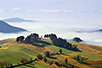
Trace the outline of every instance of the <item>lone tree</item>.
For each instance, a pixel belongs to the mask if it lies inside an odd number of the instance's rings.
[[[50,57],[50,55],[49,51],[47,51],[44,53],[46,57]]]
[[[16,42],[23,42],[24,38],[24,36],[19,36],[18,38],[17,36]]]
[[[65,63],[69,62],[68,61],[66,57],[65,59]]]
[[[78,37],[75,37],[73,40],[73,41],[78,42],[82,42],[83,40]]]
[[[44,62],[47,62],[47,60],[48,59],[44,58]]]
[[[62,49],[59,50],[60,54],[62,54]]]
[[[22,64],[27,63],[29,61],[27,59],[23,58],[21,58],[20,61]]]
[[[42,60],[43,58],[41,54],[38,54],[37,57],[38,59]]]

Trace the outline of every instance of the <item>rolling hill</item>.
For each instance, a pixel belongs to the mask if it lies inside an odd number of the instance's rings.
[[[72,42],[67,41],[70,43],[75,45],[75,47],[76,45],[78,49],[82,51],[81,52],[73,51],[60,47],[53,45],[52,44],[51,40],[49,39],[40,39],[43,41],[51,44],[52,45],[45,44],[45,46],[43,47],[39,47],[42,46],[42,43],[36,43],[36,44],[34,45],[30,44],[18,43],[16,43],[15,39],[6,39],[2,41],[0,41],[0,43],[3,43],[0,46],[1,46],[0,51],[0,60],[1,60],[0,62],[6,60],[11,63],[14,65],[12,66],[16,66],[13,68],[67,68],[68,65],[69,67],[68,68],[72,68],[72,67],[69,66],[71,66],[74,66],[74,68],[102,68],[102,47],[100,46],[91,45],[87,44]],[[46,57],[47,61],[48,62],[44,62],[44,59],[40,60],[38,60],[36,61],[33,59],[37,58],[37,55],[40,54],[44,57],[45,57],[44,52],[48,51],[52,54],[54,54],[50,56],[53,58]],[[33,58],[31,59],[35,61],[32,61],[31,63],[23,64],[22,66],[22,63],[20,61],[21,58],[24,58],[30,61],[30,58]],[[81,63],[74,59],[74,56],[76,56],[79,55],[86,60],[83,61],[83,63]],[[65,58],[69,59],[68,60],[68,61],[67,65],[65,62]],[[61,54],[59,54],[59,51],[61,48],[63,53]],[[60,65],[60,66],[56,65],[55,62],[58,62]],[[35,45],[37,44],[38,45],[38,44],[41,46],[37,46]],[[53,62],[51,65],[50,63],[53,61]],[[61,65],[62,64],[62,67]]]
[[[20,18],[16,18],[18,17],[14,18],[3,19],[3,21],[10,22],[36,22],[32,20],[27,20]]]
[[[94,30],[87,30],[75,31],[78,33],[91,33],[98,32],[102,32],[102,29],[98,29]]]
[[[15,33],[25,31],[27,30],[20,28],[12,26],[3,21],[0,20],[0,32],[5,33]]]

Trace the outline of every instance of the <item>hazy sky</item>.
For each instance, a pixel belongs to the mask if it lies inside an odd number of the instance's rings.
[[[80,19],[84,18],[84,19],[86,18],[95,19],[93,18],[97,19],[95,18],[99,19],[102,18],[102,0],[0,0],[0,18],[15,17],[35,18],[78,18]]]
[[[63,26],[63,28],[72,27],[70,26],[75,27],[73,26],[77,27],[92,28],[98,28],[96,29],[102,28],[102,0],[0,0],[0,19],[15,17],[19,17],[27,19],[33,19],[38,22],[36,22],[31,24],[29,23],[25,23],[27,24],[23,23],[18,24],[13,23],[14,27],[16,24],[19,28],[19,26],[22,27],[31,29],[31,26],[33,29],[31,30],[37,31],[41,33],[45,33],[43,31],[47,32],[47,30],[49,31],[53,30],[59,34],[59,36],[62,36],[67,38],[72,37],[76,36],[74,35],[80,36],[84,39],[85,39],[90,36],[92,36],[91,39],[93,40],[94,37],[99,36],[97,40],[95,37],[95,40],[102,41],[102,39],[99,38],[101,38],[101,34],[96,34],[92,35],[90,34],[88,35],[84,34],[86,35],[80,34],[81,35],[74,34],[70,34],[68,31],[68,29],[62,29],[62,32],[60,29],[60,31],[56,29],[56,31],[53,27],[53,29],[48,26],[50,26],[62,28]],[[10,37],[14,36],[17,37],[14,35],[6,35]],[[6,37],[5,35],[1,35],[0,37]],[[41,21],[40,23],[39,25],[39,21]],[[75,28],[74,28],[72,29],[77,29]],[[38,29],[36,28],[39,27]],[[74,36],[69,36],[72,35]],[[44,23],[46,24],[43,24]],[[45,27],[47,28],[44,28]]]

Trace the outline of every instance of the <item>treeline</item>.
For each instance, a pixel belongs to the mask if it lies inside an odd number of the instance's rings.
[[[52,40],[52,44],[56,46],[57,46],[71,50],[75,51],[79,51],[76,46],[73,45],[69,43],[64,39],[60,38],[57,37],[56,34],[46,34],[45,33],[44,38],[48,38]],[[25,38],[26,37],[22,36],[17,37],[16,41],[19,42],[27,43],[31,44],[35,44],[33,43],[41,41],[41,37],[40,39],[39,34],[35,33],[31,34]]]
[[[52,44],[57,46],[65,48],[71,50],[75,51],[79,51],[76,46],[72,45],[73,44],[68,43],[66,39],[58,38],[57,37],[55,34],[47,34],[43,36],[45,37],[43,38],[50,38],[52,40]]]
[[[22,36],[17,37],[16,42],[20,42],[32,44],[35,42],[39,41],[40,39],[38,34],[34,33],[32,34],[31,34],[25,38],[26,37]]]

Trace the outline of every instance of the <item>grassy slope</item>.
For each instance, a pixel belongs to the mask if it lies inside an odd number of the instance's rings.
[[[33,62],[33,63],[20,66],[14,68],[52,68],[50,66],[42,64],[37,62]]]
[[[29,51],[29,50],[19,46],[14,45],[16,46],[12,46],[6,49],[0,49],[0,61],[5,61],[3,60],[8,61],[14,64],[20,63],[19,62],[20,58],[23,58],[21,57],[28,59],[29,60],[31,58],[35,58],[37,54],[38,53],[35,53],[31,51]]]
[[[96,67],[101,68],[102,68],[102,64],[101,66],[102,62],[101,63],[102,59],[102,56],[101,58],[102,54],[102,47],[100,46],[91,45],[79,43],[73,42],[68,42],[74,45],[77,45],[77,48],[83,52],[76,52],[72,51],[59,47],[53,45],[51,46],[47,45],[49,46],[44,46],[46,47],[54,50],[59,51],[59,49],[62,49],[63,51],[63,53],[67,53],[67,56],[69,59],[70,57],[69,61],[70,61],[74,60],[70,58],[76,55],[79,54],[86,58],[88,58],[87,62],[86,60],[85,62],[89,64],[88,66],[90,66],[92,68],[98,68]],[[74,65],[79,67],[83,65],[81,63],[81,65],[77,63],[75,63],[77,65]],[[75,61],[73,62],[69,62],[73,64],[74,64]],[[68,56],[69,54],[70,56],[69,58]],[[82,66],[81,68],[83,68]],[[46,40],[45,39],[45,41],[46,41]],[[48,40],[48,42],[49,42],[49,41]],[[51,42],[51,41],[50,40],[50,42]],[[65,55],[64,54],[64,56],[65,56]]]
[[[87,50],[91,50],[89,49],[92,48],[91,51],[93,51],[93,52],[97,50],[97,52],[101,52],[102,51],[100,47],[96,46],[93,46],[85,44],[75,43],[71,42],[69,42],[75,44],[73,45],[77,45],[77,47],[83,52],[76,52],[72,51],[59,47],[52,45],[47,45],[44,47],[40,47],[28,44],[20,44],[14,43],[10,44],[12,43],[7,44],[3,44],[2,47],[3,48],[0,48],[0,59],[1,61],[6,60],[10,61],[15,64],[17,64],[19,61],[21,57],[25,57],[26,59],[30,59],[30,57],[34,58],[39,53],[44,55],[45,50],[46,51],[50,51],[52,53],[56,52],[56,53],[60,50],[58,49],[62,49],[65,54],[59,55],[54,55],[51,57],[54,57],[58,59],[48,58],[47,57],[48,61],[56,61],[62,64],[64,63],[65,65],[64,59],[67,58],[68,60],[68,65],[73,65],[80,68],[88,68],[92,67],[93,68],[98,68],[96,67],[100,68],[102,67],[101,63],[102,59],[101,61],[102,58],[98,57],[99,56],[95,54],[97,53],[94,54],[90,52],[85,51]],[[51,68],[49,67],[55,68],[59,68],[55,65],[49,65],[49,64],[42,61],[38,61],[36,62],[31,63],[33,64],[29,64],[17,67],[15,68],[30,68],[35,67],[42,68],[42,66],[45,68]],[[89,59],[88,60],[84,61],[90,65],[84,64],[82,64],[73,59],[73,55],[74,56],[78,55],[79,54],[84,57]],[[46,42],[51,43],[51,40],[47,39],[47,40],[45,39],[41,39]],[[83,47],[85,46],[89,47],[87,48]],[[1,49],[4,48],[5,48],[8,47],[7,49]],[[6,56],[8,57],[5,57]]]
[[[17,40],[15,38],[12,38],[8,39],[0,40],[0,46],[2,44],[15,42]]]
[[[46,47],[53,50],[59,51],[61,48],[63,51],[63,53],[71,53],[71,52],[75,53],[86,56],[92,58],[98,59],[102,59],[102,58],[101,58],[98,56],[96,56],[91,53],[90,54],[90,50],[87,54],[86,50],[87,51],[87,48],[85,48],[83,47],[88,45],[86,44],[79,43],[73,42],[68,42],[74,45],[81,46],[82,47],[81,50],[82,48],[86,49],[85,51],[80,50],[83,52],[79,52],[73,51],[63,48],[53,45],[48,45],[44,46]],[[44,41],[51,43],[51,40],[47,41],[49,40],[44,39]],[[93,52],[92,50],[91,52]],[[82,46],[83,45],[85,46]],[[79,49],[80,49],[80,48],[79,47]],[[101,50],[101,49],[100,48],[100,50]]]

